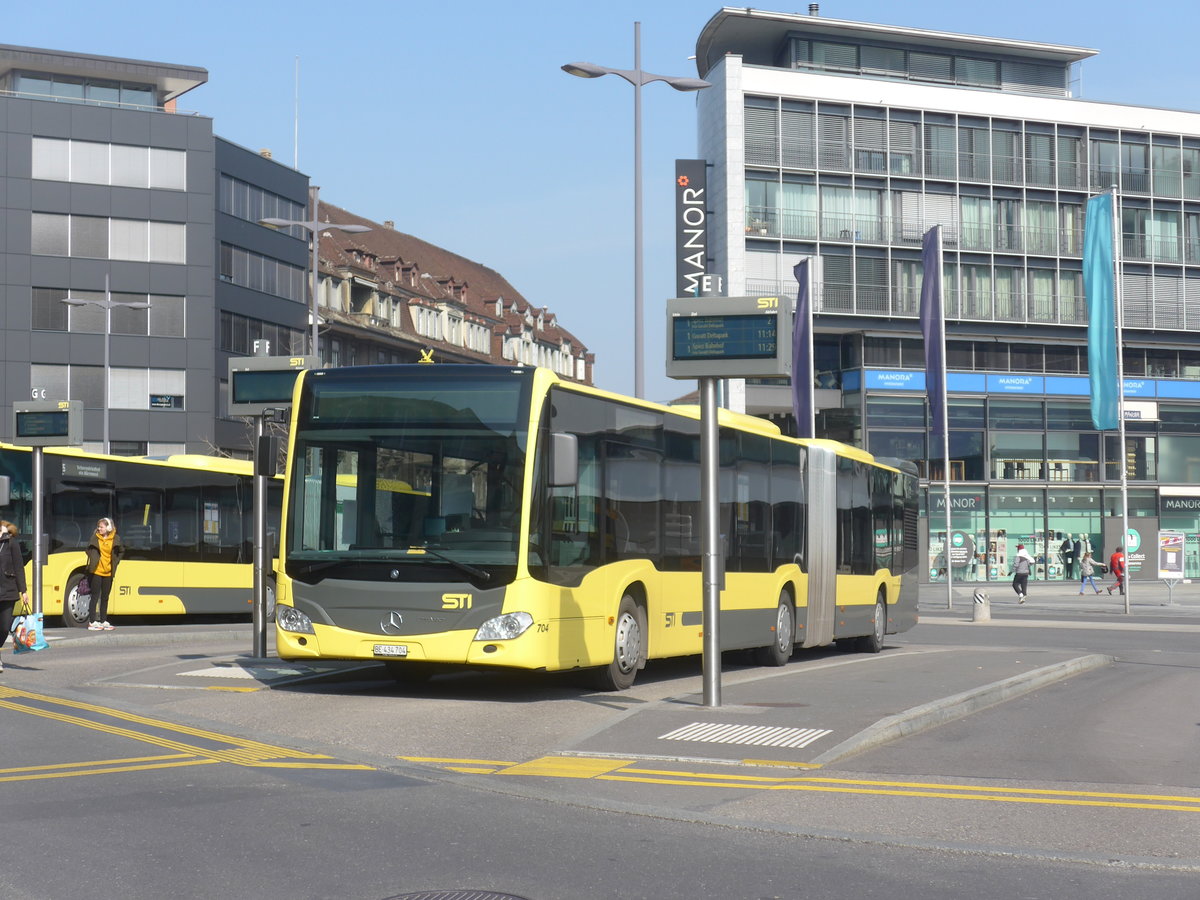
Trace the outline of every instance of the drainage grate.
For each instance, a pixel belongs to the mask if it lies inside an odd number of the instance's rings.
[[[829,729],[736,725],[698,722],[676,729],[659,737],[663,740],[675,740],[716,743],[801,748],[806,747],[825,735],[832,733]]]
[[[511,894],[477,890],[442,890],[411,893],[385,898],[383,900],[528,900]]]

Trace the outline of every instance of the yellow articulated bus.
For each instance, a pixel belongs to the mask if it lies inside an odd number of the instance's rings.
[[[86,626],[89,598],[78,593],[86,568],[86,549],[99,518],[111,517],[126,549],[115,578],[108,611],[111,616],[172,614],[251,614],[253,605],[253,465],[247,461],[197,455],[179,455],[158,459],[94,454],[71,448],[51,448],[44,451],[44,530],[48,543],[43,579],[43,610],[48,622],[56,615],[70,626]],[[25,559],[32,560],[32,469],[30,449],[0,444],[0,475],[10,476],[10,502],[0,513],[18,526]],[[282,488],[280,478],[268,485],[268,533],[278,537]],[[268,579],[268,612],[274,605],[274,584]],[[27,582],[32,583],[32,562],[26,562]]]
[[[307,370],[297,379],[278,562],[277,651],[282,658],[374,659],[385,662],[398,679],[422,679],[445,666],[500,667],[552,671],[592,668],[599,688],[627,689],[648,660],[702,652],[700,421],[696,408],[660,406],[563,381],[546,369],[413,365]],[[788,439],[766,420],[721,411],[720,521],[725,567],[720,633],[723,649],[751,648],[762,665],[783,665],[797,647],[837,644],[878,653],[887,634],[906,630],[917,622],[917,477],[910,463],[877,460],[861,450],[828,441]]]

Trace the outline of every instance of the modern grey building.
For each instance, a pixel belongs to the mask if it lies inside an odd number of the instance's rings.
[[[1185,531],[1187,575],[1200,576],[1200,146],[1200,113],[1082,100],[1073,95],[1080,63],[1097,53],[1093,49],[823,18],[813,3],[809,15],[725,7],[707,23],[697,41],[697,70],[713,87],[698,94],[700,154],[711,164],[714,270],[726,276],[728,294],[797,295],[792,266],[804,256],[819,259],[824,272],[815,322],[818,435],[847,440],[880,455],[912,459],[935,484],[943,478],[941,448],[928,446],[923,347],[917,320],[922,234],[940,224],[944,235],[952,501],[950,560],[961,580],[1003,579],[1018,541],[1038,557],[1035,578],[1071,577],[1063,547],[1107,554],[1120,535],[1120,465],[1127,467],[1131,524],[1152,567],[1159,527]],[[1095,431],[1089,415],[1086,305],[1082,277],[1084,210],[1088,196],[1116,186],[1118,192],[1126,397],[1137,418],[1122,449],[1116,433]],[[946,519],[940,482],[927,494],[929,575],[939,577],[945,567]],[[748,384],[743,395],[746,411],[791,420],[787,385]]]

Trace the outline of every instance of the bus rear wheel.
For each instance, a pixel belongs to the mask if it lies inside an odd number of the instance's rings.
[[[90,594],[79,594],[79,586],[87,577],[86,573],[79,572],[69,577],[64,594],[62,616],[63,624],[69,627],[85,627],[88,621],[91,599]]]
[[[638,671],[645,664],[645,619],[644,612],[631,595],[627,594],[621,599],[615,623],[613,661],[606,666],[596,671],[594,681],[597,688],[604,691],[626,690],[633,685]]]
[[[883,648],[885,638],[887,617],[886,602],[882,595],[877,598],[875,609],[872,632],[857,639],[857,648],[860,652],[873,653],[879,653]]]
[[[777,667],[785,665],[792,657],[794,641],[794,616],[789,596],[785,590],[780,594],[773,631],[774,639],[770,645],[755,649],[755,660],[759,665]]]

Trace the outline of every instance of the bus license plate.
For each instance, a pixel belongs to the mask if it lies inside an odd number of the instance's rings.
[[[373,648],[373,652],[375,656],[395,657],[405,657],[409,654],[407,645],[388,645],[376,644]]]

